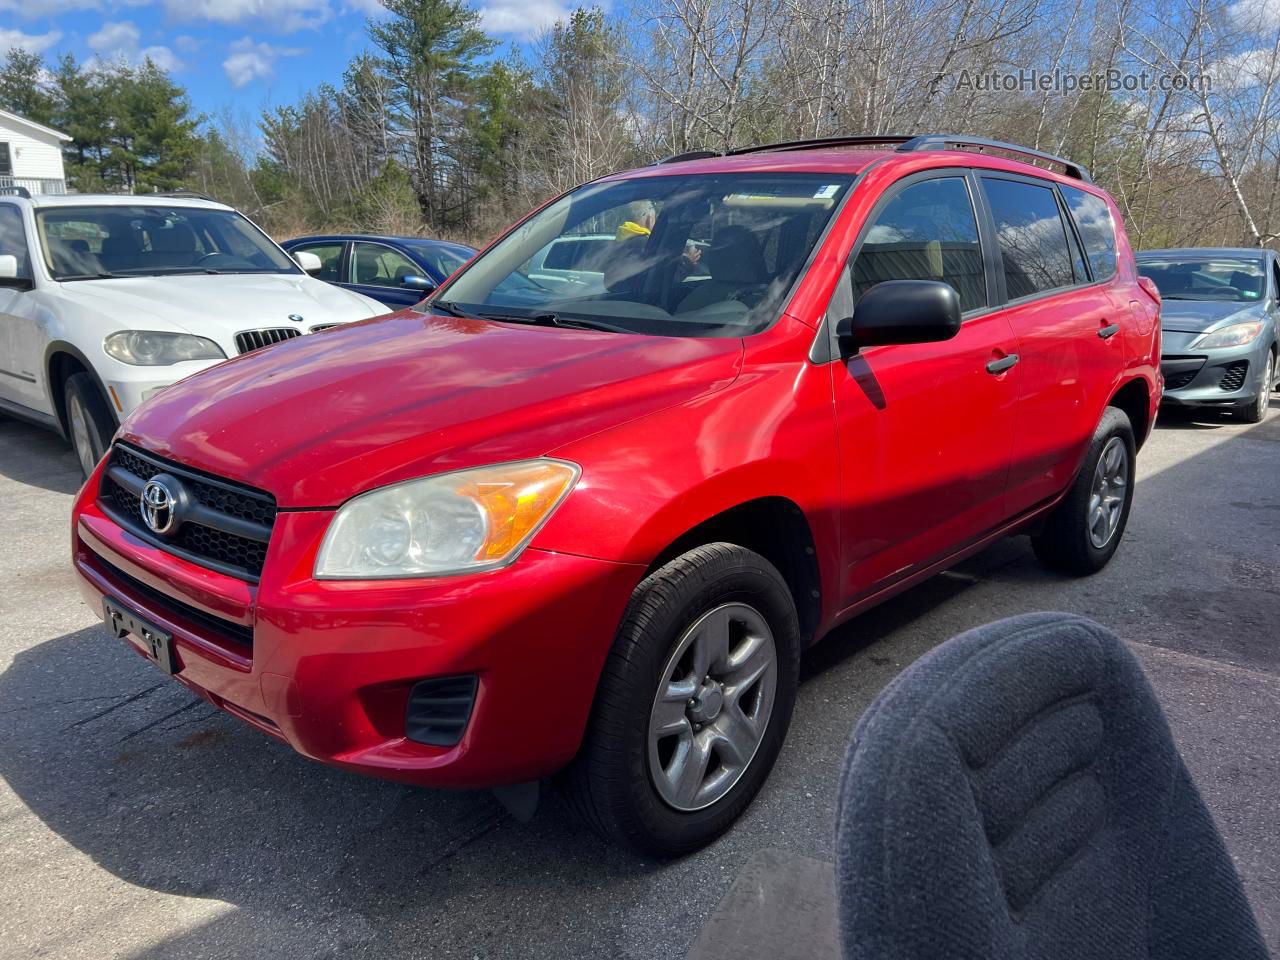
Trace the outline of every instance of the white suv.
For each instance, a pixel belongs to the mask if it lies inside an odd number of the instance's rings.
[[[320,269],[314,255],[302,254],[296,262],[235,209],[192,194],[133,196],[29,196],[18,190],[0,197],[0,411],[48,426],[69,438],[87,475],[104,452],[120,419],[152,394],[193,373],[231,357],[322,328],[386,313],[388,308],[370,298],[314,279],[299,266]]]

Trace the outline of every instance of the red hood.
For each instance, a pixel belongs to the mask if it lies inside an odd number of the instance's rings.
[[[299,338],[217,366],[174,385],[141,407],[122,426],[121,437],[155,453],[272,492],[282,507],[332,506],[371,488],[450,469],[542,455],[572,440],[722,388],[736,377],[742,353],[741,340],[648,337],[447,318],[408,311]]]

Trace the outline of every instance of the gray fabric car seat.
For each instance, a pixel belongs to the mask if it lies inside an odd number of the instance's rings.
[[[677,311],[682,313],[700,309],[732,299],[740,299],[748,306],[755,306],[767,291],[769,276],[760,242],[755,233],[742,225],[721,228],[701,257],[711,278],[697,282],[692,290],[679,304]]]
[[[980,627],[950,640],[913,664],[878,697],[857,727],[843,770],[837,819],[836,880],[843,951],[848,960],[1261,960],[1268,954],[1224,844],[1177,751],[1160,707],[1135,658],[1113,634],[1090,620],[1064,614],[1031,614]]]

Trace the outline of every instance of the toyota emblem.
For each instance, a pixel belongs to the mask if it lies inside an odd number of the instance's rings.
[[[140,508],[142,517],[148,528],[158,534],[166,534],[175,527],[176,499],[175,494],[161,478],[153,478],[144,485],[140,500]]]

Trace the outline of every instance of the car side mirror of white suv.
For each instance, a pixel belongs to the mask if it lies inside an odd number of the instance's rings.
[[[304,272],[313,276],[321,270],[323,265],[319,256],[308,251],[298,251],[293,254],[295,260]]]
[[[17,256],[11,254],[0,255],[0,287],[6,287],[27,290],[32,288],[34,282],[28,277],[19,277]]]

